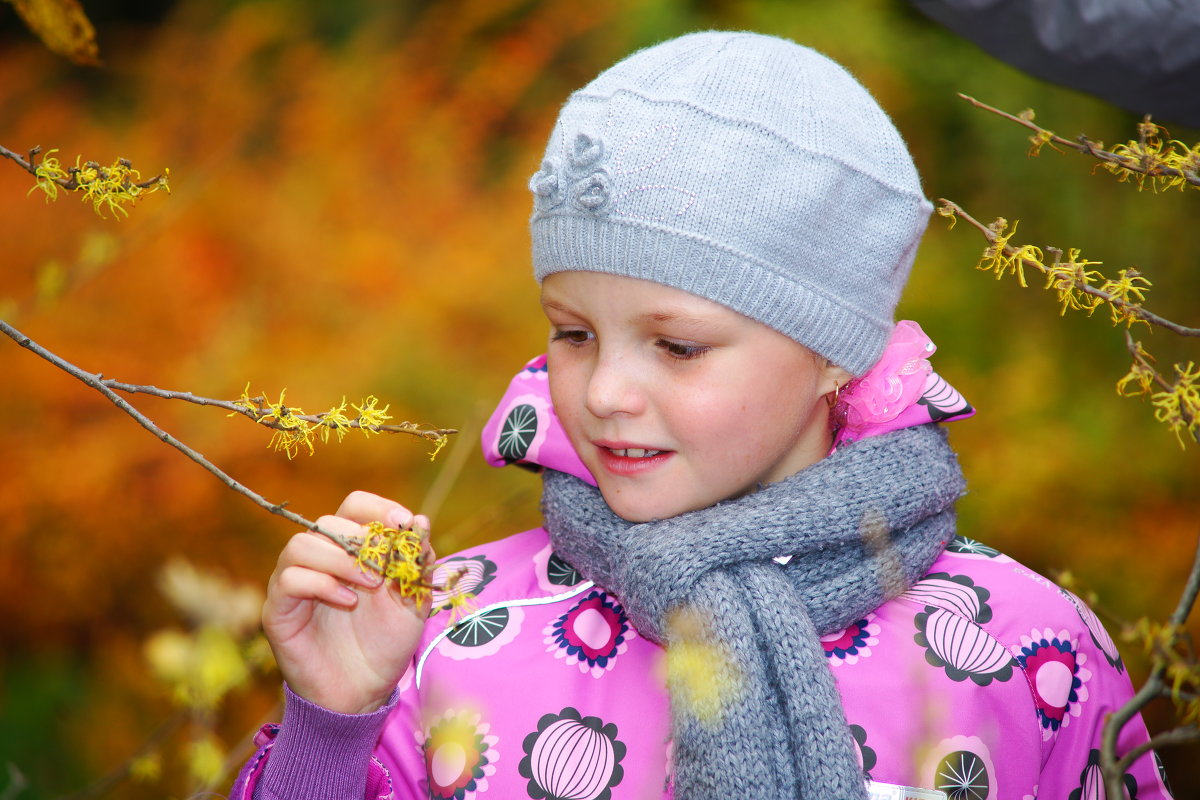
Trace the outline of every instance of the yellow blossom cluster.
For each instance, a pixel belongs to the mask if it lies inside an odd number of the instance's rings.
[[[1192,361],[1184,365],[1177,363],[1174,367],[1177,375],[1176,380],[1169,388],[1152,394],[1150,399],[1155,409],[1155,415],[1157,420],[1167,425],[1176,436],[1181,446],[1185,445],[1183,434],[1189,434],[1193,440],[1200,439],[1200,371]]]
[[[165,597],[189,622],[188,630],[171,628],[158,631],[144,643],[144,656],[156,678],[168,688],[175,703],[191,721],[187,741],[182,754],[190,777],[200,786],[212,787],[224,777],[228,753],[213,729],[216,712],[227,695],[251,682],[255,675],[267,672],[274,664],[270,648],[258,625],[263,598],[261,589],[252,584],[240,584],[218,574],[201,570],[184,561],[174,559],[162,569],[157,582]],[[129,775],[138,782],[153,783],[162,778],[164,749],[160,743],[143,749],[129,763]]]
[[[1118,160],[1107,160],[1102,163],[1103,168],[1116,175],[1121,182],[1132,180],[1141,191],[1149,183],[1151,189],[1155,191],[1177,188],[1182,191],[1186,188],[1200,189],[1200,143],[1189,147],[1183,141],[1168,139],[1166,130],[1147,119],[1138,124],[1139,139],[1112,147],[1111,153]]]
[[[382,522],[374,521],[367,524],[363,540],[357,548],[356,565],[362,570],[379,574],[392,583],[394,589],[400,596],[411,600],[419,606],[427,605],[432,599],[435,590],[446,594],[442,607],[451,609],[449,624],[456,622],[460,615],[471,611],[474,594],[461,588],[459,584],[465,572],[452,571],[439,586],[432,581],[434,569],[426,557],[425,532],[418,529],[400,529],[387,527]]]
[[[1033,268],[1043,273],[1047,279],[1044,288],[1056,290],[1061,305],[1060,313],[1065,315],[1068,309],[1083,311],[1089,315],[1102,305],[1108,305],[1114,325],[1144,322],[1138,313],[1151,283],[1134,268],[1120,270],[1115,280],[1107,278],[1093,267],[1102,263],[1082,258],[1079,248],[1068,249],[1065,261],[1057,248],[1048,248],[1055,258],[1047,265],[1043,250],[1033,245],[1010,245],[1009,241],[1015,234],[1019,223],[1015,222],[1010,226],[1005,218],[999,218],[987,227],[989,243],[976,266],[979,270],[993,272],[997,279],[1013,273],[1022,287],[1027,287],[1025,267]],[[939,210],[942,215],[957,219],[957,208],[945,202]]]
[[[248,382],[241,396],[233,405],[247,411],[257,422],[273,429],[274,433],[269,443],[276,451],[283,451],[291,460],[303,447],[311,455],[315,452],[315,441],[319,436],[322,443],[328,443],[331,432],[341,441],[349,429],[358,429],[366,436],[379,433],[381,428],[391,417],[387,412],[391,405],[380,407],[378,397],[370,395],[359,404],[351,404],[356,413],[352,419],[347,413],[347,404],[344,398],[339,404],[322,413],[307,416],[302,409],[285,405],[286,389],[280,392],[278,401],[272,402],[260,397],[250,397]],[[444,437],[435,444],[434,456],[444,444]]]
[[[1200,188],[1200,142],[1190,147],[1180,140],[1170,139],[1167,131],[1146,117],[1138,126],[1138,139],[1114,146],[1111,150],[1105,150],[1103,143],[1081,135],[1077,142],[1071,142],[1034,123],[1035,115],[1033,109],[1027,109],[1014,116],[971,99],[974,104],[1018,122],[1034,131],[1028,155],[1035,158],[1046,145],[1057,151],[1064,152],[1056,144],[1071,148],[1099,160],[1098,166],[1117,176],[1120,182],[1132,181],[1141,190],[1148,185],[1154,191],[1173,189]]]
[[[426,570],[423,558],[424,544],[421,534],[415,530],[407,530],[386,527],[383,523],[377,521],[367,524],[364,538],[358,549],[356,564],[362,570],[376,573],[393,582],[398,593],[422,605],[431,595],[432,587],[426,579]]]
[[[94,211],[103,218],[106,208],[115,215],[129,216],[125,204],[132,205],[141,197],[161,189],[169,190],[169,169],[154,179],[143,181],[140,172],[126,159],[119,159],[110,166],[103,166],[93,161],[81,163],[83,157],[77,156],[75,166],[71,168],[64,167],[53,148],[33,167],[36,183],[30,192],[40,188],[45,194],[47,202],[58,199],[59,190],[80,192],[82,201],[92,203]]]
[[[1143,347],[1139,341],[1134,344],[1134,353],[1135,359],[1130,371],[1116,383],[1117,392],[1123,396],[1134,397],[1151,394],[1157,373],[1153,366],[1154,359]]]
[[[1000,218],[986,227],[949,200],[942,200],[937,212],[953,223],[961,216],[986,235],[988,244],[976,265],[977,269],[994,273],[998,279],[1012,273],[1022,286],[1027,286],[1025,267],[1041,271],[1046,279],[1044,288],[1057,291],[1062,315],[1069,309],[1083,311],[1089,316],[1102,306],[1107,306],[1114,326],[1124,324],[1128,330],[1135,323],[1149,324],[1158,318],[1141,309],[1151,284],[1136,268],[1121,269],[1114,278],[1108,278],[1093,267],[1103,263],[1083,258],[1079,249],[1070,248],[1065,255],[1058,248],[1046,248],[1054,257],[1048,264],[1043,250],[1035,246],[1009,244],[1019,225]],[[1157,420],[1165,424],[1176,436],[1182,447],[1186,436],[1194,440],[1200,439],[1200,371],[1193,362],[1175,365],[1176,381],[1168,383],[1153,365],[1153,360],[1140,344],[1129,338],[1134,362],[1129,372],[1116,383],[1118,394],[1130,397],[1149,397]]]

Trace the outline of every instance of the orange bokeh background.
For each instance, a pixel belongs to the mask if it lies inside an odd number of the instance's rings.
[[[535,171],[548,127],[568,92],[635,47],[699,27],[747,27],[796,38],[844,62],[873,90],[909,140],[931,197],[950,196],[981,218],[1020,217],[1023,242],[1082,247],[1110,272],[1135,263],[1162,288],[1148,303],[1162,314],[1196,325],[1196,246],[1183,237],[1195,220],[1200,194],[1139,195],[1072,155],[1027,160],[1024,132],[955,98],[959,90],[1014,111],[1033,105],[1045,125],[1113,140],[1132,135],[1135,119],[1096,100],[1025,77],[925,20],[900,0],[840,4],[613,2],[482,0],[325,8],[317,3],[179,2],[155,22],[101,25],[102,70],[73,68],[41,48],[7,13],[0,69],[0,145],[58,147],[64,160],[130,158],[145,176],[169,166],[173,193],[145,198],[126,221],[102,220],[72,197],[44,204],[20,169],[0,163],[1,317],[79,367],[122,380],[235,400],[246,384],[314,411],[376,393],[398,418],[463,430],[433,465],[425,442],[399,435],[327,445],[291,461],[266,449],[267,431],[216,411],[142,396],[132,402],[254,490],[311,518],[332,510],[352,488],[379,492],[435,514],[434,544],[444,553],[536,524],[538,483],[526,473],[489,470],[474,453],[479,427],[516,368],[543,348],[545,332],[527,259],[528,175]],[[148,677],[141,644],[152,631],[179,622],[155,587],[155,574],[170,555],[263,586],[291,526],[254,506],[145,432],[96,393],[4,338],[0,346],[0,763],[14,763],[31,783],[24,797],[58,797],[88,784],[125,759],[170,711],[168,695]],[[995,545],[1043,573],[1069,569],[1114,621],[1167,615],[1182,585],[1198,533],[1197,447],[1182,450],[1142,403],[1117,398],[1112,385],[1129,368],[1121,336],[1102,318],[1059,317],[1054,297],[973,272],[983,239],[934,220],[900,314],[919,320],[940,347],[935,364],[981,411],[952,431],[972,488],[961,504],[961,532]],[[273,712],[277,678],[233,695],[218,726],[231,747]],[[1200,791],[1193,746],[1163,753],[1180,798]],[[1158,332],[1144,339],[1163,365],[1197,355]],[[125,787],[117,796],[162,796],[153,789]],[[1126,644],[1135,679],[1146,666]],[[1170,721],[1160,708],[1149,719],[1159,729]]]

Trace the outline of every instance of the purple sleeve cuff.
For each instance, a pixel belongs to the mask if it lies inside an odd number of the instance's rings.
[[[372,713],[360,715],[341,714],[311,703],[296,694],[285,684],[285,708],[282,725],[254,795],[258,800],[363,800],[371,755],[389,715],[397,704],[399,692],[394,690],[386,704]]]

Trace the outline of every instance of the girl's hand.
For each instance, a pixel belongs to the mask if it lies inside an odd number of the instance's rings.
[[[269,582],[262,617],[264,630],[281,671],[291,690],[309,701],[333,711],[350,714],[370,713],[384,704],[407,667],[423,631],[429,608],[402,598],[375,573],[364,572],[355,565],[355,559],[323,535],[304,531],[293,536],[282,552]],[[346,497],[335,516],[323,516],[316,522],[323,528],[349,539],[362,538],[364,524],[377,520],[392,528],[418,527],[427,531],[430,522],[395,502],[366,492],[355,492]]]

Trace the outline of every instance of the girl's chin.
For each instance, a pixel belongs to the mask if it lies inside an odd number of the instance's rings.
[[[705,506],[690,505],[683,501],[672,503],[660,496],[653,498],[635,498],[624,492],[606,492],[602,483],[600,489],[607,505],[620,518],[631,523],[644,523],[671,518]]]

